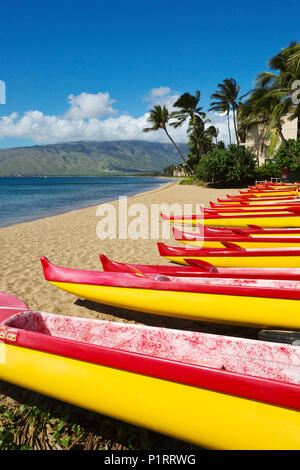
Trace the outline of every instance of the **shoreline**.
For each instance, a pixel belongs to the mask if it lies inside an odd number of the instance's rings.
[[[98,207],[109,202],[69,211],[55,215],[0,228],[0,252],[1,264],[0,291],[15,295],[27,303],[30,309],[65,315],[121,321],[126,321],[163,326],[176,324],[199,329],[199,322],[182,321],[177,319],[126,311],[98,304],[92,305],[54,287],[44,280],[40,257],[45,256],[53,263],[61,266],[85,270],[103,270],[98,256],[101,252],[115,261],[145,264],[166,264],[170,263],[159,255],[156,243],[162,241],[170,245],[178,245],[170,230],[170,239],[151,238],[150,229],[150,209],[152,204],[172,204],[178,202],[182,204],[192,204],[201,203],[208,207],[210,200],[215,200],[217,196],[225,195],[228,191],[237,193],[239,189],[218,189],[181,185],[177,181],[164,184],[157,188],[141,192],[127,198],[128,206],[136,203],[143,204],[148,210],[149,219],[145,223],[142,235],[146,238],[132,239],[99,239],[96,233],[99,217],[95,214]],[[118,220],[119,199],[113,199],[109,203],[115,208]],[[160,229],[164,222],[160,219],[159,224]]]
[[[100,202],[95,205],[94,204],[92,205],[88,204],[81,207],[79,207],[72,209],[64,210],[61,212],[46,216],[42,217],[38,217],[30,220],[14,223],[4,226],[0,226],[0,231],[9,227],[13,227],[18,225],[30,223],[47,218],[55,217],[61,215],[65,214],[69,212],[73,212],[82,210],[87,209],[92,207],[96,207],[102,204],[111,203],[112,203],[119,200],[117,199],[110,199],[103,202]],[[174,184],[178,181],[174,182],[164,183],[160,183],[158,187],[151,189],[131,194],[128,198],[134,197],[145,193],[161,189],[163,187],[169,184]],[[161,178],[162,179],[167,178],[165,179],[170,179],[167,177],[162,177]],[[161,177],[156,177],[154,178],[159,178]]]
[[[177,243],[170,234],[170,240],[150,239],[125,240],[115,239],[99,240],[95,232],[99,217],[95,216],[98,205],[71,211],[61,214],[2,228],[0,232],[0,254],[1,264],[0,291],[17,296],[25,302],[31,310],[78,317],[129,323],[223,335],[256,338],[257,330],[244,327],[217,324],[163,316],[128,310],[96,303],[79,298],[57,288],[44,280],[40,257],[45,256],[55,264],[76,269],[103,270],[98,256],[101,252],[115,261],[148,264],[170,264],[160,256],[157,249],[157,241],[163,241],[171,246]],[[0,380],[0,403],[6,410],[17,410],[23,404],[35,405],[44,410],[55,410],[60,409],[60,417],[68,423],[80,422],[82,427],[88,426],[88,415],[92,421],[102,422],[102,416],[87,411],[22,388]],[[210,201],[229,192],[237,194],[238,190],[216,189],[182,185],[175,181],[151,190],[144,191],[128,198],[128,205],[142,202],[149,210],[152,204],[174,203],[189,204],[203,203],[207,207]],[[101,439],[114,443],[118,441],[118,422],[105,416],[105,421],[111,423],[111,434],[103,433]],[[157,435],[159,440],[184,449],[185,443],[163,436]],[[151,449],[157,449],[156,434],[152,434]],[[131,436],[132,428],[125,423],[121,423]],[[118,200],[114,200],[109,203],[118,210]],[[145,225],[145,233],[149,233],[147,225]],[[51,416],[56,416],[54,411],[51,411]],[[95,435],[100,431],[96,428]]]

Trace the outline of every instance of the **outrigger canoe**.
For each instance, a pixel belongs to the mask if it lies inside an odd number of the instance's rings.
[[[235,245],[245,248],[273,248],[300,247],[300,233],[298,238],[294,236],[276,237],[252,237],[246,234],[232,233],[227,233],[215,235],[202,235],[179,230],[175,227],[173,227],[173,232],[175,240],[182,243],[193,246],[199,246],[205,248],[217,248],[224,247],[223,242],[235,243]]]
[[[240,194],[250,196],[264,197],[267,196],[267,197],[272,196],[297,196],[298,194],[298,189],[294,190],[259,190],[253,191],[255,190],[249,191],[240,191]]]
[[[226,204],[226,205],[219,203],[215,203],[211,201],[210,202],[211,209],[214,209],[220,212],[224,212],[224,211],[228,212],[232,209],[237,210],[250,210],[248,211],[254,210],[256,211],[262,209],[272,210],[277,209],[281,210],[295,207],[300,206],[300,200],[298,199],[294,201],[284,202],[273,202],[258,204],[253,205],[243,201],[232,202],[231,204]]]
[[[249,225],[244,228],[217,227],[204,226],[199,223],[199,233],[195,231],[192,235],[201,237],[204,236],[222,237],[224,235],[231,235],[244,236],[246,235],[257,238],[264,237],[269,237],[273,236],[278,237],[300,237],[300,228],[264,228],[257,225]]]
[[[245,207],[235,208],[224,208],[226,209],[218,208],[202,208],[200,205],[200,214],[209,215],[213,216],[214,215],[223,215],[227,216],[244,215],[248,216],[249,215],[256,215],[260,216],[265,215],[272,215],[276,216],[277,214],[281,215],[283,214],[288,215],[296,210],[300,212],[300,206],[298,203],[297,205],[285,207],[268,207],[260,208],[262,207],[255,208],[257,207],[251,208]]]
[[[138,273],[88,271],[65,268],[51,264],[46,258],[42,256],[41,261],[43,266],[45,279],[51,284],[78,297],[99,303],[146,313],[218,323],[226,323],[257,327],[272,327],[300,329],[299,307],[300,293],[300,281],[295,281],[264,279],[220,279],[209,277],[189,277],[145,275]]]
[[[161,214],[162,219],[171,223],[193,225],[198,225],[199,223],[210,226],[235,227],[246,227],[251,224],[258,225],[262,227],[300,227],[300,211],[296,208],[290,209],[290,214],[286,214],[279,212],[275,212],[271,214],[240,214],[236,215],[204,214],[198,214],[174,216],[168,216],[164,214]]]
[[[259,197],[257,194],[253,193],[252,194],[248,193],[241,193],[237,195],[232,195],[228,194],[226,195],[228,199],[249,199],[253,200],[260,201],[264,199],[268,200],[285,199],[285,200],[290,199],[295,199],[299,198],[299,195],[282,195],[284,194],[269,195],[265,194],[263,197]]]
[[[0,314],[0,375],[1,379],[17,385],[93,411],[187,441],[208,449],[259,450],[295,450],[300,448],[300,350],[298,346],[225,336],[66,316],[28,310]],[[5,307],[3,294],[0,308]]]
[[[249,198],[239,196],[235,198],[235,197],[227,195],[228,199],[223,199],[217,198],[218,203],[222,204],[223,205],[229,205],[241,203],[242,204],[246,204],[253,205],[260,204],[258,205],[264,204],[285,203],[298,202],[298,204],[300,200],[299,197],[287,197],[265,198],[253,198],[247,197]]]
[[[101,253],[100,258],[102,265],[104,271],[111,272],[125,272],[130,273],[134,272],[141,275],[153,274],[165,276],[222,278],[243,279],[259,279],[296,280],[300,281],[300,268],[221,268],[200,260],[194,259],[186,259],[188,266],[178,265],[145,265],[126,263],[122,263],[111,260]]]
[[[163,243],[157,243],[159,252],[161,256],[174,262],[181,264],[187,264],[186,260],[190,258],[195,259],[199,259],[218,267],[267,267],[300,268],[300,248],[279,248],[249,249],[241,248],[234,243],[222,242],[224,248],[200,248],[172,246],[168,246]]]

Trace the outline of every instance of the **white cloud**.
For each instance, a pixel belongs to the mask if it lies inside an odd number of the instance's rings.
[[[143,128],[152,126],[147,122],[149,112],[135,118],[126,113],[116,116],[117,111],[112,106],[115,101],[110,98],[109,93],[98,93],[94,95],[83,92],[77,96],[69,95],[70,108],[63,116],[46,115],[37,110],[32,110],[20,115],[15,112],[7,116],[0,117],[0,140],[7,137],[31,140],[36,143],[43,144],[81,140],[107,141],[112,140],[146,140],[154,142],[170,142],[163,130],[148,133],[144,133]],[[153,88],[148,95],[147,100],[152,106],[156,103],[163,104],[173,104],[178,97],[169,87]],[[216,113],[212,113],[207,116],[211,119],[211,123],[220,129],[219,139],[224,140],[228,144],[227,117]],[[176,129],[170,127],[169,132],[176,142],[186,142],[186,123],[184,125]],[[234,135],[232,127],[232,136]]]
[[[227,146],[229,144],[228,121],[226,113],[218,114],[220,113],[213,112],[209,112],[211,113],[207,113],[207,117],[211,122],[206,125],[208,126],[212,125],[219,129],[220,132],[218,136],[218,140],[223,140]],[[231,116],[230,118],[230,122],[231,142],[235,144],[235,134],[233,120]]]
[[[160,86],[162,87],[151,89],[150,93],[144,98],[144,101],[148,102],[148,108],[152,108],[152,107],[157,105],[164,106],[164,104],[169,111],[174,111],[173,104],[176,102],[180,95],[173,91],[172,91],[170,87],[166,87]]]
[[[117,110],[113,109],[112,104],[115,103],[115,100],[111,99],[108,92],[102,93],[92,94],[84,92],[76,96],[71,93],[68,97],[68,101],[70,105],[70,109],[65,113],[65,117],[77,120],[88,118],[88,119],[97,118],[101,118],[105,116],[113,115],[117,113]]]

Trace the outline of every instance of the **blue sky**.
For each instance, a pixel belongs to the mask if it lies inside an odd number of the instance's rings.
[[[176,97],[185,92],[201,91],[201,103],[206,111],[209,106],[211,93],[215,91],[217,84],[225,78],[234,77],[241,86],[242,93],[249,91],[257,73],[268,68],[268,59],[293,40],[299,41],[300,1],[290,0],[285,3],[273,0],[245,2],[232,0],[208,2],[190,0],[138,1],[134,0],[78,1],[55,0],[51,2],[29,1],[17,1],[1,5],[1,58],[0,79],[6,83],[6,104],[0,104],[0,147],[39,144],[58,141],[87,139],[136,138],[144,124],[145,114],[153,104]],[[151,133],[140,137],[155,140],[163,140],[161,135]],[[183,131],[179,131],[177,138],[182,141]]]

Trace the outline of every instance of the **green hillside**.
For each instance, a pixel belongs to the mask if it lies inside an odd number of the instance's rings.
[[[79,141],[80,142],[63,143],[38,146],[9,148],[0,150],[0,176],[95,176],[157,172],[170,165],[182,163],[173,144],[156,143],[141,141],[113,141],[109,142]],[[184,145],[180,146],[185,149]]]

